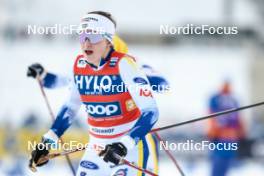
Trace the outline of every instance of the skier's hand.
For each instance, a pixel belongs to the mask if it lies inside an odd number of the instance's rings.
[[[105,162],[110,162],[115,164],[116,165],[120,164],[121,159],[125,157],[127,154],[127,149],[122,143],[118,142],[116,143],[114,143],[106,145],[104,150],[99,153],[99,156],[102,156]]]
[[[36,171],[35,165],[37,167],[42,166],[48,163],[49,160],[44,158],[46,157],[44,156],[46,156],[50,153],[49,152],[47,145],[43,143],[38,143],[40,144],[37,144],[35,148],[31,153],[31,157],[29,161],[29,167],[32,171]]]
[[[37,63],[36,63],[34,64],[33,64],[28,67],[27,74],[28,77],[34,77],[32,78],[41,77],[44,73],[45,71],[43,66],[41,64]]]

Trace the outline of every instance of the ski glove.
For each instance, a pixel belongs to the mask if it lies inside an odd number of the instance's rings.
[[[40,143],[38,144],[37,144],[35,148],[31,153],[31,157],[29,161],[29,166],[30,168],[34,168],[36,165],[37,167],[42,166],[48,163],[49,160],[44,159],[44,157],[48,155],[49,154],[48,145],[44,143]]]
[[[44,72],[44,68],[41,64],[37,63],[33,64],[28,67],[27,73],[27,76],[30,77],[36,78],[37,76],[41,77]]]
[[[106,145],[104,150],[99,153],[99,156],[102,156],[104,161],[106,162],[110,162],[115,164],[116,165],[120,164],[122,158],[124,158],[127,154],[127,149],[122,143],[118,142],[116,143],[114,143]]]

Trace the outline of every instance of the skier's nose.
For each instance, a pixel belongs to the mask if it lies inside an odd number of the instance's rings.
[[[84,43],[85,47],[90,47],[92,45],[89,39],[90,38],[86,38]]]

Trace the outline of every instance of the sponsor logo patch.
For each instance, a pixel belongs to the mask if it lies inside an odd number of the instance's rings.
[[[83,18],[82,21],[89,21],[87,22],[92,21],[98,21],[98,19],[97,18],[89,17],[85,17],[87,18]]]
[[[129,100],[127,100],[126,103],[126,107],[127,111],[131,111],[135,109],[136,107],[136,106],[135,102],[131,99]]]
[[[121,115],[121,111],[120,107],[119,102],[115,102],[103,103],[89,102],[91,103],[86,103],[86,111],[93,117],[105,117],[116,116]]]
[[[95,128],[91,128],[92,131],[96,133],[100,133],[103,134],[101,133],[106,134],[110,134],[114,132],[114,128],[103,129],[97,128],[93,127]]]
[[[109,63],[110,67],[114,67],[116,64],[118,60],[118,58],[116,57],[112,57],[110,60],[110,65]]]
[[[143,90],[145,89],[140,89],[140,96],[147,97],[153,97],[151,91],[147,89]]]
[[[85,68],[87,63],[88,62],[84,59],[79,59],[77,65],[78,68]]]
[[[96,164],[90,161],[84,160],[82,162],[81,160],[80,166],[81,166],[85,168],[95,170],[99,169],[99,166]]]
[[[117,170],[115,174],[113,175],[116,176],[127,176],[127,172],[128,170],[126,167],[125,169],[121,169]]]
[[[143,79],[145,78],[140,77],[136,77],[132,80],[134,80],[134,82],[142,85],[147,85],[148,84],[147,80]]]
[[[87,176],[87,173],[83,172],[80,172],[80,176]]]
[[[118,89],[123,88],[124,84],[124,83],[121,78],[120,75],[75,75],[74,78],[76,80],[74,80],[78,88],[81,95],[99,95],[97,94],[107,95],[118,94],[126,91],[126,89],[122,89],[120,90]]]

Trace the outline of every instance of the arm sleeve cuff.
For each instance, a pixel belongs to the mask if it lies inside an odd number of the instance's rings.
[[[134,139],[129,136],[125,136],[121,138],[120,142],[129,150],[133,149],[136,144],[134,140]]]
[[[52,131],[54,130],[50,130],[42,136],[44,137],[42,138],[47,139],[53,141],[55,143],[57,143],[59,139],[57,135]]]

